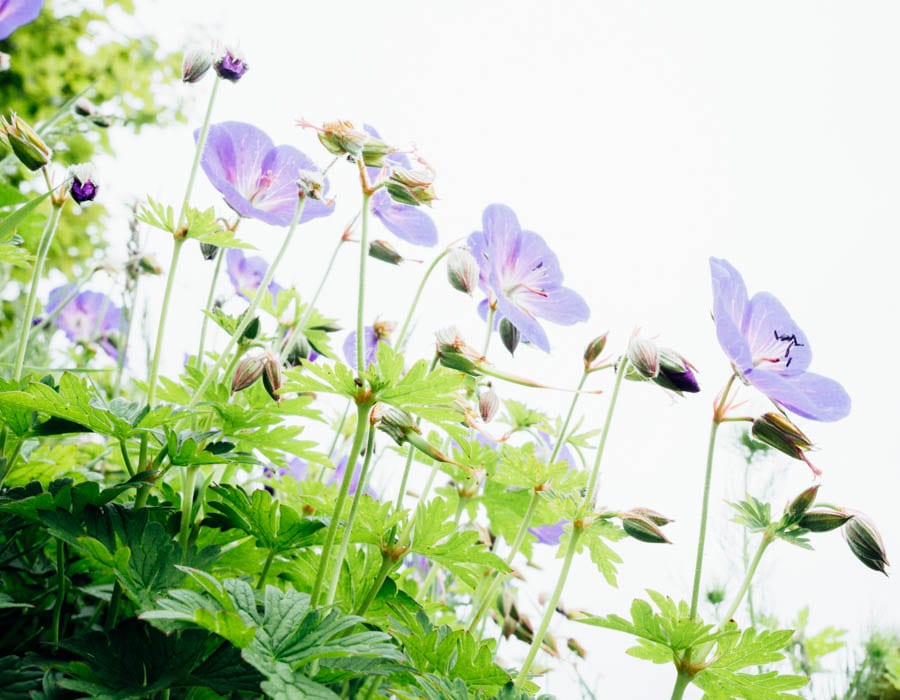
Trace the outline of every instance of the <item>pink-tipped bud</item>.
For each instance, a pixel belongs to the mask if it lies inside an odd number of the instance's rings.
[[[664,526],[675,521],[674,520],[656,511],[645,507],[637,507],[630,509],[630,513],[638,515],[647,519],[659,526]]]
[[[399,265],[404,259],[399,253],[388,241],[382,240],[374,240],[369,247],[369,256],[387,263],[395,265]]]
[[[867,567],[887,575],[885,568],[889,565],[883,541],[876,527],[868,517],[857,513],[843,528],[842,533],[853,554]]]
[[[455,248],[449,253],[447,263],[447,274],[450,285],[457,290],[471,295],[478,285],[480,274],[479,266],[475,258],[466,248]]]
[[[600,356],[603,352],[606,346],[608,336],[607,332],[591,340],[586,347],[583,355],[585,368],[588,369]]]
[[[803,434],[801,430],[783,415],[777,412],[769,412],[753,421],[751,432],[756,439],[784,453],[791,457],[805,462],[816,476],[821,473],[806,457],[805,452],[813,447],[812,442]]]
[[[185,53],[182,66],[182,81],[186,83],[196,83],[202,79],[212,66],[212,56],[209,49],[201,48],[193,48]]]
[[[652,379],[656,378],[659,373],[659,348],[653,341],[640,336],[635,333],[630,340],[627,350],[627,356],[633,369],[637,372],[638,376],[637,378]]]
[[[809,510],[816,498],[820,485],[817,484],[806,489],[793,500],[787,507],[785,512],[792,521],[799,521],[805,513]]]
[[[500,404],[500,400],[494,389],[488,389],[479,395],[479,412],[483,421],[487,423],[493,420],[499,410]]]
[[[266,353],[264,367],[262,375],[264,386],[267,392],[272,399],[277,402],[281,399],[280,392],[283,382],[281,362],[271,353]]]
[[[238,363],[232,382],[232,394],[243,390],[254,384],[263,374],[267,360],[265,353],[260,355],[244,356]]]

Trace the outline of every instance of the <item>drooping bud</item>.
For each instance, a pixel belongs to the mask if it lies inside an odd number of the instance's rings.
[[[447,274],[450,285],[457,290],[470,295],[478,285],[480,274],[479,266],[475,258],[466,248],[455,248],[448,254],[447,267]]]
[[[215,71],[219,78],[233,82],[238,82],[250,67],[248,65],[239,49],[225,46],[223,55],[214,62],[213,66]]]
[[[436,333],[437,343],[437,354],[442,365],[450,369],[460,371],[473,376],[479,376],[477,365],[485,358],[462,339],[460,332],[456,327],[451,326],[440,330]]]
[[[821,472],[812,465],[805,455],[805,451],[811,449],[813,445],[797,426],[780,413],[776,412],[769,412],[753,421],[751,432],[754,437],[762,442],[775,448],[791,457],[805,462],[812,470],[818,476]]]
[[[264,357],[264,367],[262,375],[264,387],[271,398],[276,402],[280,401],[281,397],[279,393],[283,383],[281,362],[271,353],[266,353]]]
[[[699,392],[700,388],[694,373],[696,368],[685,358],[669,348],[660,348],[658,357],[659,361],[659,373],[652,379],[655,383],[679,394],[684,392],[691,393]]]
[[[245,356],[239,361],[232,382],[232,393],[239,392],[255,383],[263,374],[266,364],[267,359],[265,354],[258,354],[260,355]]]
[[[499,321],[499,334],[504,347],[513,355],[520,341],[520,332],[513,323],[504,317]]]
[[[388,241],[382,240],[374,240],[369,247],[369,256],[390,264],[397,265],[405,259],[399,253]]]
[[[72,165],[69,170],[72,180],[70,187],[70,194],[75,203],[82,204],[86,202],[93,201],[96,196],[99,187],[95,182],[93,168],[88,164]]]
[[[76,115],[83,117],[93,117],[96,113],[96,107],[87,98],[80,98],[73,104],[73,110]]]
[[[500,406],[500,400],[494,389],[489,389],[481,393],[478,404],[481,417],[484,422],[490,422],[496,415]]]
[[[854,517],[853,515],[837,509],[824,507],[808,509],[798,521],[799,526],[812,532],[827,532],[838,528],[842,526]]]
[[[307,170],[301,170],[297,182],[298,187],[302,195],[310,199],[317,200],[321,200],[324,195],[324,176],[322,172],[316,169],[311,169]]]
[[[421,431],[410,414],[403,410],[383,403],[377,403],[373,408],[370,414],[370,423],[375,424],[386,433],[399,445],[408,443],[433,460],[466,468],[442,452],[421,435]]]
[[[603,352],[606,346],[608,336],[607,332],[591,340],[586,347],[583,355],[584,361],[585,369],[589,368],[593,362],[597,360]]]
[[[415,206],[422,204],[429,204],[437,197],[433,186],[434,174],[431,170],[420,169],[410,170],[397,166],[393,170],[385,186],[388,192],[394,200],[404,204]]]
[[[214,260],[217,256],[219,252],[219,247],[215,245],[208,243],[200,243],[200,250],[202,255],[205,260],[210,261]]]
[[[0,129],[14,154],[25,167],[32,171],[38,170],[48,164],[53,152],[29,125],[12,111],[9,122],[0,115]]]
[[[301,360],[313,359],[315,355],[305,335],[300,332],[295,332],[290,340],[291,345],[286,358],[288,364],[293,367],[299,364]]]
[[[655,342],[640,336],[635,333],[631,338],[627,350],[627,356],[633,369],[636,371],[640,378],[649,379],[653,379],[657,377],[659,373],[659,349]]]
[[[638,515],[647,519],[659,526],[664,526],[670,523],[674,522],[674,520],[665,516],[654,510],[644,507],[638,507],[630,509],[630,513]]]
[[[182,70],[182,81],[186,83],[195,83],[202,79],[212,66],[212,59],[211,52],[207,49],[196,47],[186,52],[183,59]],[[222,77],[220,72],[217,68],[217,73]],[[224,58],[219,61],[225,62]]]
[[[875,525],[866,516],[856,513],[841,531],[852,552],[863,564],[869,568],[887,575],[885,567],[889,565],[882,539]]]
[[[658,525],[648,518],[637,513],[631,512],[627,512],[620,515],[623,528],[628,535],[637,540],[649,543],[670,543]]]
[[[806,489],[793,500],[787,507],[785,512],[792,521],[799,521],[812,505],[817,495],[820,486],[818,484]]]
[[[726,593],[725,589],[720,586],[715,586],[707,590],[706,594],[706,598],[709,603],[716,606],[724,602]]]

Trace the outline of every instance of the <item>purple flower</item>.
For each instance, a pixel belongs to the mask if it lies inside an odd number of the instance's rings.
[[[378,344],[383,342],[390,345],[389,338],[394,329],[394,323],[383,321],[378,321],[372,326],[364,326],[364,353],[366,368],[375,361]],[[343,345],[343,352],[348,365],[357,370],[356,331],[350,331]]]
[[[268,264],[262,257],[256,256],[247,257],[241,249],[233,248],[226,252],[226,269],[231,282],[239,296],[249,300],[246,292],[255,292],[259,287],[268,269]],[[273,281],[269,285],[268,289],[274,298],[283,288]]]
[[[71,342],[86,344],[97,341],[107,354],[114,359],[118,359],[118,350],[113,341],[120,330],[121,320],[121,309],[113,304],[107,296],[97,292],[85,291],[79,293],[59,311],[54,324],[62,330]],[[46,310],[48,314],[55,312],[62,300],[72,292],[73,285],[69,284],[55,289],[50,292]]]
[[[297,181],[303,171],[318,170],[313,161],[297,149],[288,145],[274,146],[272,140],[261,130],[249,124],[238,122],[225,122],[210,127],[201,162],[204,170],[213,185],[224,197],[227,204],[242,216],[257,219],[276,226],[288,226],[294,218],[299,194]],[[330,215],[333,207],[323,201],[307,198],[300,222]]]
[[[385,189],[381,187],[372,197],[370,203],[372,214],[392,233],[403,240],[416,245],[427,246],[434,246],[438,240],[437,228],[429,215],[421,207],[396,202]],[[392,153],[384,157],[386,167],[399,167],[410,170],[410,162],[406,155],[399,153]],[[367,169],[370,181],[375,181],[381,172],[380,168],[371,167]],[[371,126],[364,125],[365,132],[380,140],[380,134]]]
[[[549,341],[537,319],[542,318],[565,326],[589,319],[590,311],[582,297],[572,290],[562,286],[563,277],[556,256],[538,234],[521,229],[515,213],[505,205],[491,204],[483,212],[483,230],[470,234],[468,244],[480,267],[479,287],[489,296],[478,309],[485,317],[489,306],[495,306],[497,314],[496,321],[505,318],[519,330],[522,338],[549,353]]]
[[[570,521],[564,520],[558,522],[553,524],[528,528],[529,532],[536,537],[538,543],[548,545],[558,545],[564,532],[563,526]]]
[[[213,66],[216,73],[220,78],[233,82],[239,81],[249,68],[241,52],[235,49],[229,47],[225,47],[223,55],[215,61]]]
[[[76,203],[81,204],[94,200],[96,196],[99,186],[96,184],[93,169],[90,165],[84,164],[70,167],[70,173],[72,177],[72,182],[70,186],[70,194],[72,198]]]
[[[43,5],[43,0],[0,0],[0,40],[6,39],[17,29],[35,20],[39,15]]]
[[[808,340],[777,298],[766,292],[759,292],[750,300],[742,276],[724,259],[710,258],[714,307],[713,312],[718,340],[733,366],[745,382],[753,385],[774,402],[803,417],[821,421],[836,421],[848,415],[851,405],[850,398],[840,384],[831,379],[806,371],[812,357]]]

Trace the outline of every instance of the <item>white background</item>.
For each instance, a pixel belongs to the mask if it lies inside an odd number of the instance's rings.
[[[512,361],[494,345],[491,358],[503,368],[567,387],[578,382],[581,350],[590,337],[609,330],[611,351],[621,352],[634,326],[688,356],[699,367],[703,393],[675,401],[653,385],[625,385],[602,474],[600,501],[613,507],[650,506],[677,519],[667,530],[675,546],[649,546],[629,540],[617,546],[624,558],[618,590],[605,585],[588,561],[577,562],[563,599],[566,607],[626,615],[631,600],[649,587],[679,598],[689,598],[711,403],[730,373],[710,320],[709,255],[727,258],[742,272],[751,293],[765,289],[778,295],[809,337],[815,353],[811,369],[841,381],[855,402],[850,417],[836,424],[799,423],[820,448],[812,459],[824,472],[821,499],[867,512],[881,528],[890,555],[899,547],[897,407],[898,289],[896,265],[900,147],[898,8],[894,3],[548,2],[149,2],[139,24],[173,50],[212,38],[240,42],[251,69],[238,85],[222,85],[213,120],[252,121],[280,143],[294,144],[324,165],[329,159],[312,134],[292,126],[300,115],[314,122],[342,118],[372,123],[391,143],[416,146],[438,173],[435,215],[443,245],[479,229],[483,206],[498,201],[514,207],[523,226],[542,234],[560,258],[567,283],[592,306],[591,322],[568,328],[548,326],[553,354],[523,348]],[[764,559],[757,604],[787,622],[805,605],[812,606],[811,631],[830,624],[851,630],[851,640],[900,623],[897,583],[859,565],[837,533],[815,537],[815,553],[776,544]],[[109,191],[126,201],[146,194],[179,203],[192,154],[191,130],[199,125],[211,82],[175,88],[188,102],[189,125],[119,140],[120,164],[105,164]],[[621,634],[572,625],[567,629],[589,650],[582,674],[600,698],[668,697],[674,672],[623,655],[629,641]],[[737,589],[740,533],[722,500],[740,497],[744,472],[728,425],[721,432],[713,489],[706,581]],[[359,207],[350,172],[337,166],[331,185],[339,200],[333,217],[304,226],[276,280],[310,295],[339,233]],[[184,351],[192,352],[212,267],[188,250],[177,283],[166,370],[174,373]],[[449,289],[438,273],[420,310],[411,352],[426,356],[436,327],[456,322],[477,345],[483,332],[472,300]],[[367,316],[400,321],[424,266],[408,263],[398,270],[373,261]],[[753,468],[755,483],[772,482],[768,494],[776,509],[811,483],[808,468],[785,458]],[[356,254],[346,250],[319,306],[352,326]],[[248,221],[240,232],[271,258],[282,233]],[[544,391],[523,396],[535,407],[561,414],[569,396]],[[544,685],[562,698],[579,694],[565,663]],[[542,572],[529,572],[535,590],[551,591],[559,563],[546,556]],[[227,211],[201,174],[194,201]],[[606,398],[586,397],[587,425],[600,427]],[[392,241],[411,257],[429,260],[432,253]],[[511,663],[525,652],[518,642],[501,649]],[[765,402],[745,388],[749,411],[765,409]],[[815,684],[821,698],[838,678],[825,676]],[[151,240],[161,262],[168,259],[168,242]],[[151,283],[149,298],[160,299],[162,280]],[[500,387],[504,397],[523,394]]]

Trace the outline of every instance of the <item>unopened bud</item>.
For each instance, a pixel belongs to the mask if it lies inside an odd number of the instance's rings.
[[[401,167],[395,167],[385,186],[388,192],[394,200],[404,204],[415,206],[422,204],[429,204],[437,197],[433,185],[434,173],[429,170],[407,170]]]
[[[628,535],[637,540],[649,543],[670,543],[659,527],[652,521],[648,518],[633,512],[629,512],[621,514],[622,527]]]
[[[410,414],[403,410],[384,403],[377,403],[371,412],[371,422],[379,422],[379,428],[385,432],[396,442],[401,445],[408,440],[409,433],[419,430]]]
[[[281,397],[279,393],[283,383],[282,370],[281,362],[271,353],[266,353],[263,374],[262,373],[264,387],[271,398],[276,402],[280,401]]]
[[[139,258],[138,263],[140,270],[146,274],[153,275],[160,275],[162,272],[162,268],[158,262],[152,256],[144,255]]]
[[[627,356],[633,368],[638,374],[640,378],[651,379],[656,378],[659,373],[659,349],[655,342],[640,336],[635,333],[630,340],[627,350]]]
[[[680,394],[684,392],[691,393],[699,392],[700,388],[694,373],[696,368],[685,358],[671,349],[665,348],[659,348],[659,371],[653,381],[663,387]]]
[[[245,342],[254,340],[258,336],[261,326],[259,317],[257,316],[252,319],[247,325],[243,332],[239,342]]]
[[[99,187],[95,182],[94,172],[92,166],[85,164],[71,166],[69,171],[72,178],[70,189],[70,194],[72,198],[76,203],[81,204],[94,200],[98,191]]]
[[[590,341],[586,347],[583,355],[585,368],[589,368],[592,363],[597,360],[604,351],[607,341],[608,333],[605,333]]]
[[[654,510],[643,507],[638,507],[630,509],[630,513],[638,515],[647,519],[659,526],[664,526],[670,523],[674,522],[674,520],[665,516]]]
[[[786,513],[792,521],[799,521],[804,514],[809,510],[815,500],[820,486],[818,484],[806,489],[791,502],[786,509]]]
[[[210,261],[214,260],[217,256],[219,251],[219,247],[215,245],[208,243],[200,243],[200,250],[202,255],[205,260]]]
[[[583,659],[587,657],[587,651],[577,640],[573,638],[569,638],[567,641],[567,647],[578,656]]]
[[[463,340],[459,331],[456,327],[452,326],[439,330],[436,335],[437,355],[442,365],[450,369],[460,371],[473,376],[480,376],[476,365],[484,359],[477,351]]]
[[[376,167],[380,168],[384,165],[386,156],[394,152],[395,149],[390,146],[376,137],[370,135],[363,145],[361,153],[365,165],[371,167]]]
[[[337,155],[345,154],[355,158],[361,154],[363,147],[372,137],[362,131],[357,130],[351,122],[347,121],[326,122],[318,133],[319,142],[331,153]]]
[[[726,592],[724,588],[720,586],[716,586],[707,590],[706,595],[707,601],[713,605],[719,605],[724,601]]]
[[[481,393],[478,404],[481,417],[484,422],[490,422],[496,415],[500,406],[500,401],[498,395],[491,389]]]
[[[505,348],[513,355],[520,341],[521,335],[519,330],[514,324],[504,317],[499,321],[499,332],[501,340]]]
[[[455,248],[448,254],[447,269],[448,281],[453,288],[470,295],[478,285],[480,274],[479,266],[474,256],[465,248]]]
[[[182,81],[186,83],[195,83],[202,79],[212,66],[212,57],[209,49],[198,48],[194,48],[185,53],[182,66]]]
[[[215,71],[219,78],[233,82],[238,82],[243,76],[249,68],[240,50],[230,47],[225,47],[223,55],[215,61],[213,66]]]
[[[96,109],[95,105],[85,98],[79,98],[73,106],[73,110],[76,115],[84,117],[90,117],[96,115]]]
[[[297,183],[299,189],[302,195],[310,199],[317,200],[321,200],[324,195],[324,176],[322,172],[318,170],[301,170]]]
[[[52,151],[29,125],[12,111],[8,122],[4,117],[0,117],[0,127],[11,149],[22,164],[31,171],[36,171],[48,164],[52,155]]]
[[[374,240],[369,247],[369,256],[390,264],[397,265],[404,260],[399,253],[388,241],[382,240]]]
[[[856,513],[841,531],[852,552],[863,564],[869,568],[887,575],[885,567],[889,565],[882,539],[874,524],[867,517]]]
[[[255,383],[262,375],[266,365],[267,359],[265,353],[260,355],[244,356],[238,363],[232,382],[232,393],[239,392]]]
[[[807,510],[798,521],[799,526],[812,532],[827,532],[838,528],[842,526],[854,517],[853,515],[833,508],[820,507]]]
[[[776,412],[769,412],[753,421],[751,434],[757,439],[796,459],[803,459],[802,455],[803,451],[811,449],[813,445],[797,426],[780,413]]]

